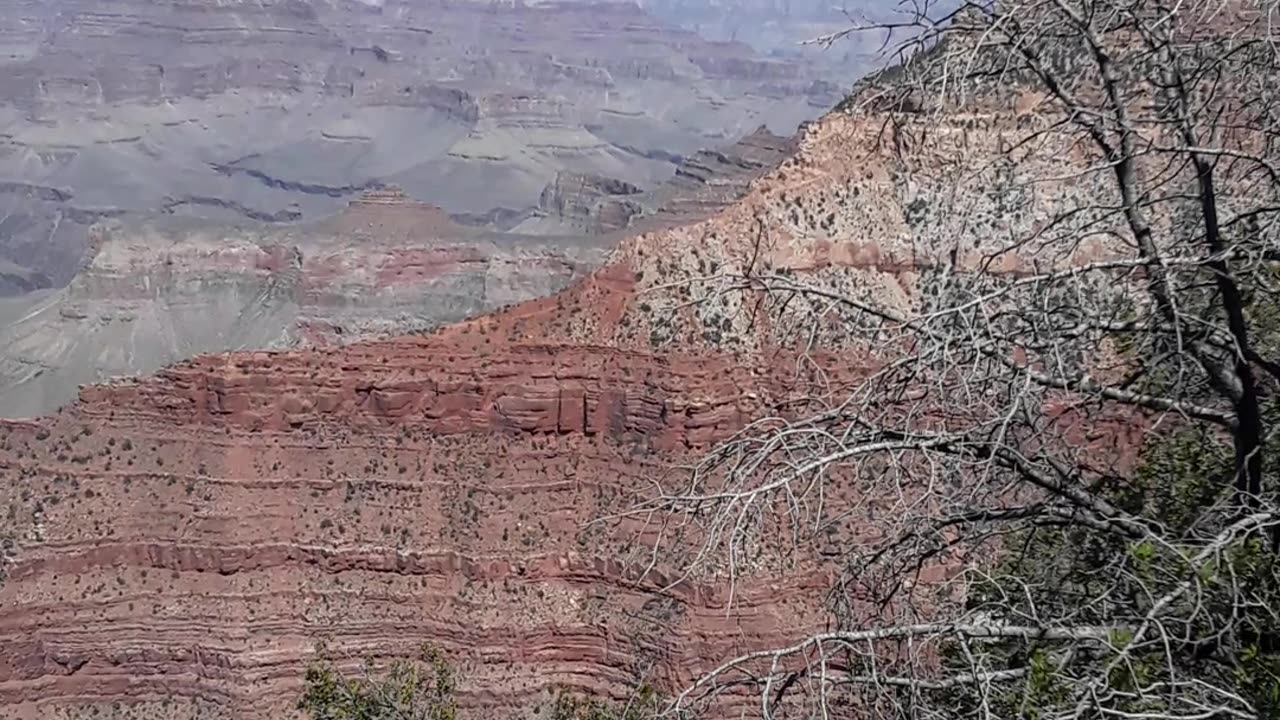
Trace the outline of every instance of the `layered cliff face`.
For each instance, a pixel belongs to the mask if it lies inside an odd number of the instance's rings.
[[[672,689],[731,652],[782,644],[827,622],[824,599],[835,548],[876,533],[877,498],[859,497],[855,483],[825,502],[824,539],[793,546],[782,527],[753,541],[751,563],[731,582],[712,568],[686,578],[666,550],[684,538],[649,516],[616,516],[657,485],[680,482],[690,462],[750,421],[828,402],[887,358],[834,309],[776,302],[733,290],[733,278],[750,272],[800,278],[855,297],[865,293],[903,307],[919,306],[1006,231],[1033,228],[1051,209],[1100,189],[1068,180],[1018,196],[1019,178],[999,163],[1004,140],[1038,119],[1028,98],[1004,98],[984,113],[920,115],[893,126],[872,106],[829,116],[806,131],[796,155],[754,183],[745,198],[704,221],[640,233],[621,242],[604,267],[553,296],[445,327],[428,336],[281,353],[243,353],[199,358],[144,379],[85,389],[78,402],[48,419],[0,425],[0,506],[9,514],[7,579],[0,593],[0,701],[14,717],[253,717],[288,713],[313,642],[323,639],[346,658],[395,656],[428,639],[443,647],[461,667],[463,707],[507,717],[531,717],[552,686],[620,696],[641,681]],[[976,188],[965,214],[931,213],[933,203]],[[1044,154],[1046,176],[1089,160],[1065,152]],[[1024,258],[1014,254],[992,271],[1019,271]],[[963,153],[938,138],[968,137]],[[1117,431],[1106,442],[1134,444]]]
[[[0,300],[0,417],[31,417],[73,400],[78,385],[149,372],[201,353],[241,349],[269,349],[336,344],[425,330],[509,304],[554,293],[599,266],[620,233],[681,223],[704,217],[743,195],[749,182],[780,163],[791,143],[762,129],[732,146],[698,153],[681,163],[674,178],[648,191],[602,177],[562,174],[543,191],[542,207],[513,217],[461,217],[463,225],[437,207],[409,199],[400,188],[368,191],[337,216],[318,222],[279,226],[249,221],[229,223],[165,215],[104,220],[94,226],[91,258],[65,289]],[[500,221],[513,227],[509,233],[486,229]]]
[[[187,218],[115,221],[96,227],[92,262],[63,290],[0,301],[0,333],[5,345],[0,362],[0,396],[5,415],[22,417],[49,411],[74,398],[76,385],[149,371],[200,353],[232,349],[262,349],[351,341],[396,332],[418,331],[520,300],[555,292],[600,263],[605,251],[601,237],[544,238],[510,235],[456,225],[441,209],[409,201],[397,191],[369,194],[332,219],[280,229],[249,225],[238,227]]]
[[[0,702],[13,717],[252,717],[287,715],[301,683],[303,663],[318,639],[346,658],[390,657],[428,639],[445,649],[461,669],[463,707],[506,717],[532,717],[553,686],[621,696],[641,681],[673,689],[727,653],[782,643],[827,622],[822,598],[832,573],[824,543],[790,547],[782,530],[755,546],[751,569],[733,584],[714,574],[683,577],[676,559],[650,553],[651,543],[673,546],[681,539],[644,516],[589,522],[627,509],[658,482],[678,481],[682,467],[753,419],[821,400],[814,382],[829,393],[874,368],[875,356],[854,351],[797,353],[777,331],[786,315],[763,315],[756,326],[720,305],[689,306],[690,279],[757,258],[804,273],[911,297],[925,262],[912,260],[908,199],[893,185],[900,161],[876,142],[883,118],[832,116],[809,130],[797,155],[757,182],[742,201],[702,222],[643,233],[622,242],[607,265],[561,293],[415,337],[301,351],[212,356],[177,365],[151,378],[86,389],[78,402],[48,419],[0,425],[0,500],[12,538],[0,602]],[[832,543],[875,531],[866,516],[842,516],[841,509],[867,498],[830,497]],[[942,192],[946,179],[915,192]]]
[[[0,290],[17,291],[36,281],[56,285],[69,281],[86,246],[86,227],[97,221],[130,213],[159,211],[222,220],[291,221],[317,219],[377,184],[397,183],[413,196],[456,213],[520,212],[536,207],[543,188],[561,172],[597,175],[648,189],[671,173],[680,157],[746,134],[764,122],[783,133],[835,102],[834,87],[812,84],[819,71],[802,61],[764,58],[744,45],[709,42],[656,20],[631,3],[496,4],[431,0],[242,2],[55,1],[13,3],[0,21],[0,256],[27,271],[23,282],[5,282]]]
[[[696,350],[663,354],[620,347],[602,331],[636,313],[637,272],[625,261],[599,271],[566,292],[422,337],[303,351],[216,356],[183,363],[152,378],[85,390],[80,401],[49,419],[0,425],[0,506],[6,515],[4,583],[0,591],[0,703],[12,717],[252,717],[289,712],[299,686],[301,665],[318,639],[350,658],[394,656],[427,639],[444,647],[463,671],[462,703],[506,716],[530,716],[556,685],[615,695],[645,678],[665,687],[688,680],[707,660],[752,644],[777,643],[824,620],[816,598],[829,579],[816,559],[771,551],[762,561],[764,583],[738,589],[729,614],[727,588],[708,578],[681,578],[662,565],[650,569],[644,540],[657,531],[640,520],[599,524],[584,521],[628,507],[649,482],[798,390],[773,376],[777,358],[737,358]],[[339,269],[314,240],[299,252],[281,235],[275,243],[186,242],[231,279],[256,266],[264,279],[289,275],[294,298],[312,298],[314,309]],[[131,256],[106,237],[85,283],[118,284],[116,294],[146,296],[157,281],[181,288],[184,282],[130,272]],[[385,271],[449,274],[459,260],[407,263],[400,255]],[[403,231],[420,235],[449,221],[410,207]],[[369,224],[365,208],[355,207],[334,221],[343,237]],[[599,319],[601,343],[580,335],[572,320],[587,313]],[[191,316],[174,325],[193,332],[217,329]],[[93,317],[70,320],[110,326],[121,319]],[[155,270],[180,275],[186,258]]]
[[[703,149],[680,161],[672,177],[649,190],[604,176],[562,172],[544,188],[537,208],[523,215],[512,229],[518,232],[536,234],[575,234],[598,235],[624,230],[642,230],[693,222],[704,218],[740,198],[746,191],[748,184],[786,159],[794,149],[794,139],[777,135],[762,127],[730,145],[714,149]]]
[[[727,588],[647,566],[640,522],[590,526],[584,520],[623,508],[669,463],[730,432],[786,388],[759,387],[762,369],[706,357],[649,355],[606,348],[505,339],[495,326],[461,341],[450,334],[320,351],[207,358],[178,366],[148,380],[86,391],[80,403],[56,417],[0,429],[3,506],[13,509],[6,528],[15,543],[0,604],[0,700],[8,717],[287,717],[300,685],[301,665],[318,639],[348,658],[393,656],[427,639],[443,648],[461,670],[463,707],[504,717],[532,717],[554,686],[607,695],[624,692],[642,678],[664,686],[688,680],[707,660],[752,643],[779,642],[822,621],[813,602],[829,579],[803,563],[761,585],[741,588],[727,617]],[[518,337],[522,310],[496,323]]]

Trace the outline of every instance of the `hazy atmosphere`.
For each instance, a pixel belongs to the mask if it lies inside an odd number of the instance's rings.
[[[49,720],[1280,720],[1280,69],[1280,0],[958,0],[0,0],[0,719]]]

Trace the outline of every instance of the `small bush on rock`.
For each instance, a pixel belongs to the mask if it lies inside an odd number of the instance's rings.
[[[357,677],[346,676],[334,666],[322,646],[318,649],[317,658],[307,667],[304,692],[297,705],[314,720],[457,720],[457,706],[454,696],[456,681],[453,670],[436,648],[424,644],[415,661],[403,660],[395,662],[379,676],[371,661],[366,661],[363,671]]]

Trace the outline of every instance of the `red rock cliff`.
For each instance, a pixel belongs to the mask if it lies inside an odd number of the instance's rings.
[[[754,305],[716,283],[728,271],[763,266],[909,305],[950,248],[936,238],[984,241],[984,221],[1030,226],[1046,204],[1062,201],[1049,189],[1011,210],[980,206],[967,218],[929,216],[930,198],[956,188],[945,172],[920,185],[906,177],[879,120],[832,116],[810,130],[797,157],[761,180],[744,200],[705,222],[625,240],[607,267],[564,293],[418,337],[304,352],[232,354],[183,363],[151,379],[87,389],[78,404],[42,422],[0,425],[0,506],[9,513],[13,550],[0,600],[0,704],[16,717],[44,717],[54,708],[110,707],[116,717],[257,717],[289,709],[299,687],[302,663],[318,638],[348,656],[391,656],[428,639],[444,647],[462,668],[464,706],[524,716],[557,684],[617,695],[641,680],[674,686],[733,650],[783,643],[822,622],[827,575],[813,548],[790,554],[766,547],[751,582],[736,585],[730,610],[727,583],[680,578],[661,562],[646,573],[653,530],[636,521],[587,523],[618,510],[719,439],[802,396],[820,397],[866,371],[871,355],[856,335],[797,346],[792,310]],[[973,153],[989,154],[1017,118],[1012,111],[931,124],[932,137],[971,132]]]
[[[320,639],[347,656],[392,656],[428,639],[444,648],[463,670],[463,705],[524,716],[560,684],[606,694],[624,692],[641,679],[665,685],[686,681],[709,660],[743,647],[783,641],[823,620],[817,605],[828,579],[817,567],[768,575],[764,583],[737,589],[732,613],[726,610],[727,586],[678,577],[661,564],[648,570],[641,522],[586,524],[627,506],[670,468],[732,432],[792,391],[754,359],[701,352],[661,353],[562,340],[552,328],[591,303],[605,314],[620,312],[633,284],[615,269],[564,295],[431,335],[326,350],[205,357],[167,369],[153,378],[84,389],[80,401],[55,417],[0,426],[0,507],[7,508],[16,547],[0,597],[0,705],[15,717],[44,717],[54,709],[111,707],[113,717],[260,717],[263,709],[287,714],[299,690],[302,664]]]

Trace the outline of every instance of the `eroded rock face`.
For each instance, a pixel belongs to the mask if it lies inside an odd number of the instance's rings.
[[[12,717],[288,717],[317,639],[350,659],[401,655],[426,639],[442,647],[461,668],[463,708],[504,717],[528,717],[555,686],[620,696],[642,680],[673,689],[727,653],[786,641],[827,621],[820,598],[831,577],[816,548],[798,554],[768,547],[748,583],[732,590],[717,576],[684,577],[665,561],[651,566],[648,544],[659,537],[643,518],[586,522],[631,507],[652,479],[688,462],[756,416],[787,406],[806,391],[814,366],[777,355],[733,355],[691,345],[688,352],[622,344],[601,329],[641,318],[650,296],[638,294],[638,266],[624,256],[560,293],[418,337],[285,352],[251,352],[198,358],[145,378],[85,389],[77,403],[46,419],[0,424],[0,502],[13,543],[0,596],[0,706]],[[305,254],[259,252],[256,265],[293,270],[297,287],[320,276]],[[398,205],[396,198],[377,194],[342,217],[353,232],[363,212]],[[866,371],[843,357],[825,369],[828,384]],[[423,272],[432,264],[396,261],[395,272]],[[432,226],[416,207],[406,233]],[[593,342],[577,319],[586,315],[600,325]],[[648,244],[679,230],[656,230],[631,242]]]
[[[349,658],[395,656],[428,639],[446,650],[461,669],[463,707],[503,717],[528,717],[557,685],[620,697],[641,680],[674,689],[726,654],[784,643],[827,622],[822,598],[831,576],[820,545],[796,550],[767,542],[739,586],[714,575],[682,576],[662,557],[652,566],[649,542],[675,542],[639,517],[588,523],[628,508],[660,478],[691,461],[754,418],[795,406],[819,376],[828,391],[867,372],[872,361],[856,354],[797,356],[765,342],[734,353],[708,339],[674,342],[650,335],[663,321],[654,303],[680,300],[678,288],[662,289],[657,265],[750,251],[754,233],[782,231],[763,211],[781,189],[809,192],[814,175],[795,172],[842,142],[839,132],[811,132],[797,159],[755,184],[744,202],[694,225],[654,230],[625,241],[607,265],[560,293],[416,337],[286,352],[249,352],[198,358],[145,378],[85,389],[79,401],[49,418],[0,425],[0,510],[9,513],[13,547],[0,597],[0,704],[13,717],[287,717],[300,686],[303,665],[317,639]],[[262,267],[294,269],[297,285],[321,276],[305,254],[259,255]],[[430,258],[394,263],[394,272],[428,273]],[[842,163],[832,173],[865,171]]]
[[[93,259],[68,287],[54,293],[0,302],[0,334],[7,348],[0,354],[0,400],[8,417],[38,415],[73,399],[78,384],[148,372],[202,352],[334,344],[394,333],[416,332],[524,299],[554,293],[599,264],[606,253],[603,237],[550,238],[512,235],[457,225],[441,209],[406,199],[399,191],[372,193],[329,220],[281,229],[164,217],[96,226]]]
[[[687,222],[707,216],[745,193],[749,182],[778,164],[791,146],[790,141],[761,129],[731,147],[698,153],[680,164],[675,177],[648,191],[599,176],[564,176],[543,191],[545,208],[508,219],[511,233],[486,228],[495,218],[457,222],[440,208],[410,199],[399,187],[367,191],[337,216],[318,222],[278,227],[252,222],[225,223],[184,217],[154,216],[103,221],[94,226],[90,261],[65,289],[0,301],[0,417],[31,417],[74,400],[77,385],[152,371],[197,354],[227,350],[322,346],[425,330],[509,304],[554,293],[598,266],[623,232]]]
[[[812,601],[828,580],[816,567],[775,576],[769,584],[741,589],[728,617],[725,586],[679,577],[661,565],[647,570],[640,522],[589,526],[582,521],[627,506],[653,473],[741,426],[769,398],[742,390],[759,384],[760,370],[721,358],[657,356],[604,348],[523,342],[478,329],[466,343],[448,334],[330,350],[204,358],[166,370],[156,378],[86,390],[80,402],[55,418],[0,426],[0,504],[15,508],[10,526],[20,548],[7,569],[0,620],[0,703],[10,717],[78,716],[95,706],[109,717],[236,717],[287,716],[301,681],[300,667],[318,638],[350,657],[393,655],[430,639],[461,666],[463,707],[525,717],[558,684],[604,694],[621,693],[640,676],[664,685],[686,681],[706,660],[755,643],[778,642],[821,621]],[[503,323],[516,334],[521,321],[511,314]]]
[[[752,182],[787,158],[795,149],[794,137],[778,136],[762,126],[731,145],[700,150],[680,160],[671,178],[649,190],[611,178],[593,174],[561,173],[543,190],[538,207],[512,227],[514,231],[538,234],[605,234],[622,230],[634,231],[694,222],[705,218],[743,196]]]
[[[238,353],[186,361],[151,378],[86,389],[77,403],[46,420],[2,425],[0,508],[10,513],[15,546],[0,599],[0,700],[15,717],[43,717],[50,712],[246,718],[288,712],[313,641],[323,639],[349,657],[396,655],[427,639],[445,648],[462,667],[464,708],[527,717],[549,687],[562,684],[619,696],[641,679],[674,689],[729,653],[785,643],[828,622],[823,599],[839,544],[876,531],[870,516],[840,514],[851,504],[875,508],[852,484],[827,504],[833,523],[829,540],[788,547],[785,531],[767,536],[728,605],[729,579],[711,573],[684,578],[662,551],[649,573],[649,542],[674,542],[638,517],[589,524],[632,506],[637,497],[752,420],[829,397],[875,368],[880,357],[859,338],[825,335],[799,353],[785,312],[750,305],[700,279],[755,267],[784,269],[841,291],[873,293],[908,307],[927,291],[929,274],[949,256],[956,218],[931,216],[916,202],[956,188],[945,172],[913,185],[884,133],[884,117],[835,115],[809,128],[797,155],[753,184],[745,198],[702,222],[644,232],[622,242],[605,266],[558,294],[446,327],[429,336],[281,353]],[[1017,125],[1015,112],[1001,110],[975,128],[971,118],[929,119],[931,134],[972,131],[974,152],[997,147],[1002,129]],[[990,198],[969,217],[1031,223],[1049,193],[1001,216]],[[431,261],[395,264],[425,273]]]
[[[457,213],[522,212],[536,206],[542,189],[561,172],[597,175],[649,189],[672,173],[678,158],[747,133],[764,122],[785,133],[839,99],[813,82],[821,71],[803,60],[767,58],[740,44],[709,42],[650,16],[633,3],[490,3],[435,0],[390,0],[373,4],[344,0],[234,1],[54,0],[11,3],[0,23],[0,257],[57,286],[70,281],[86,246],[86,227],[107,217],[158,211],[216,219],[288,222],[321,218],[378,183],[399,183],[413,196]],[[20,291],[27,284],[5,283],[0,290]]]
[[[873,106],[853,104],[806,129],[797,154],[753,184],[744,199],[702,221],[640,233],[623,240],[602,267],[558,294],[441,328],[431,335],[284,352],[243,352],[195,359],[150,377],[86,389],[70,408],[40,420],[0,423],[0,511],[6,512],[5,582],[0,591],[0,704],[11,717],[274,717],[288,714],[313,642],[321,638],[350,659],[401,655],[426,639],[443,647],[461,667],[463,707],[501,717],[528,716],[553,685],[621,696],[639,680],[674,689],[731,652],[789,643],[826,621],[823,591],[842,545],[876,535],[877,499],[856,482],[841,483],[842,497],[823,498],[834,522],[830,537],[788,548],[785,533],[770,534],[735,585],[713,571],[686,578],[673,571],[655,528],[636,516],[589,523],[632,506],[635,498],[753,419],[795,412],[799,401],[845,400],[847,386],[894,356],[846,316],[796,311],[803,301],[769,304],[725,289],[723,279],[754,273],[803,278],[815,288],[908,310],[924,306],[953,272],[1027,273],[1037,258],[1027,247],[983,263],[1009,237],[1027,237],[1057,211],[1107,198],[1105,173],[1083,181],[1080,170],[1097,164],[1067,138],[1011,169],[1005,142],[1057,116],[1036,111],[1042,99],[1016,88],[962,114],[906,113],[892,124]],[[1095,420],[1093,407],[1066,401],[1039,442],[1067,442],[1104,468],[1131,461],[1144,429],[1130,418]],[[1056,263],[1106,256],[1105,242],[1086,241]],[[395,265],[419,275],[435,267],[430,257]],[[289,254],[264,258],[270,267],[300,267]],[[939,565],[920,575],[922,585],[946,576]],[[1048,179],[1030,192],[1021,172]]]
[[[662,552],[648,574],[648,542],[670,542],[640,517],[587,524],[630,507],[637,497],[755,418],[793,411],[802,398],[841,397],[842,386],[872,371],[881,358],[861,337],[824,333],[799,356],[786,308],[753,306],[699,278],[765,267],[908,306],[920,301],[956,243],[990,237],[983,222],[1033,223],[1043,208],[1097,188],[1051,187],[1035,198],[978,197],[967,219],[929,214],[928,200],[957,187],[945,172],[914,182],[884,134],[884,117],[836,114],[808,129],[797,155],[753,184],[745,198],[702,222],[645,232],[625,240],[599,269],[561,293],[443,328],[429,336],[281,353],[238,353],[186,361],[151,378],[86,389],[78,402],[49,419],[2,425],[0,508],[10,513],[14,547],[0,601],[0,700],[15,717],[44,717],[50,712],[247,718],[288,711],[312,643],[321,638],[350,657],[395,655],[426,639],[443,646],[463,668],[463,705],[503,716],[527,716],[550,686],[566,684],[604,694],[622,694],[641,677],[673,689],[728,653],[784,643],[826,622],[824,598],[836,545],[876,531],[871,516],[840,514],[850,504],[875,508],[852,484],[830,501],[831,539],[792,547],[764,542],[728,607],[729,580],[711,573],[682,578]],[[930,136],[969,131],[973,153],[996,152],[1002,132],[1020,121],[1013,103],[981,119],[928,117]]]

